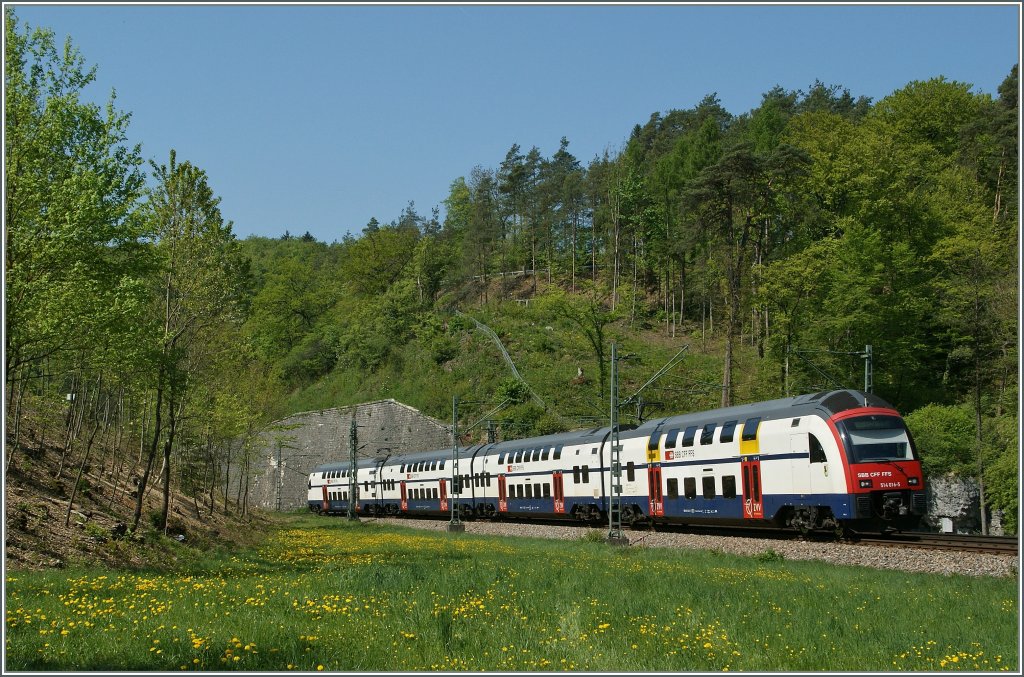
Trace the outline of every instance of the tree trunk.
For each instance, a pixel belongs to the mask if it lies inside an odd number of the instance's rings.
[[[164,369],[161,365],[158,377],[158,387],[156,393],[155,419],[153,435],[149,449],[147,463],[136,496],[136,503],[133,517],[132,532],[136,531],[140,522],[145,490],[147,485],[152,467],[157,451],[161,430],[161,414],[163,395],[163,388],[162,384]]]

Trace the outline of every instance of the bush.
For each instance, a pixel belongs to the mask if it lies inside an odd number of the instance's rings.
[[[785,559],[784,555],[778,552],[770,548],[757,554],[755,558],[760,562],[767,563],[783,562]]]

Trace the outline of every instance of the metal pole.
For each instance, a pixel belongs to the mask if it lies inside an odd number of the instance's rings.
[[[356,419],[356,410],[353,408],[350,429],[350,470],[349,474],[350,484],[350,493],[348,507],[348,519],[354,521],[358,521],[359,519],[356,513],[356,508],[359,498],[359,491],[356,458],[356,451],[358,443]]]
[[[447,527],[448,532],[462,532],[466,529],[460,518],[458,504],[461,493],[461,480],[459,472],[458,435],[458,397],[453,395],[452,442],[453,446],[452,453],[452,470],[451,495],[450,499],[451,511],[450,521]]]
[[[282,457],[282,444],[280,440],[277,440],[276,448],[277,452],[277,464],[278,476],[276,502],[276,509],[279,513],[281,510],[281,499],[283,478]]]
[[[622,545],[628,544],[628,538],[622,533],[621,512],[621,469],[620,456],[621,448],[619,436],[618,411],[618,392],[616,354],[616,345],[614,340],[611,345],[610,404],[610,425],[611,431],[610,478],[611,490],[609,494],[609,531],[606,539],[609,544]]]
[[[871,344],[867,344],[865,347],[865,351],[864,355],[865,359],[865,392],[872,393],[873,389],[873,353]]]

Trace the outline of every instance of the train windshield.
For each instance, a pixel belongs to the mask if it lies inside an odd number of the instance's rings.
[[[850,463],[861,463],[883,461],[913,460],[918,458],[912,439],[902,419],[896,416],[876,415],[870,415],[845,419],[836,424],[842,436]]]

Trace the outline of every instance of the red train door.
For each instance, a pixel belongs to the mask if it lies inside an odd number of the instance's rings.
[[[327,485],[322,485],[322,511],[326,513],[329,509],[328,489]]]
[[[553,486],[554,508],[554,513],[565,513],[565,504],[563,482],[563,474],[560,470],[553,473]]]
[[[761,490],[761,478],[759,457],[751,460],[745,459],[741,461],[741,466],[744,513],[743,517],[749,519],[763,519],[763,504]]]
[[[498,496],[499,512],[508,512],[508,506],[506,490],[506,479],[504,475],[498,475]]]
[[[406,481],[400,481],[401,508],[401,511],[406,512],[408,509]]]
[[[440,503],[440,510],[443,512],[449,509],[446,490],[446,480],[444,479],[439,480],[440,487],[439,491]]]
[[[649,514],[653,516],[664,516],[664,507],[662,489],[662,470],[660,465],[651,465],[648,470],[649,496]]]

